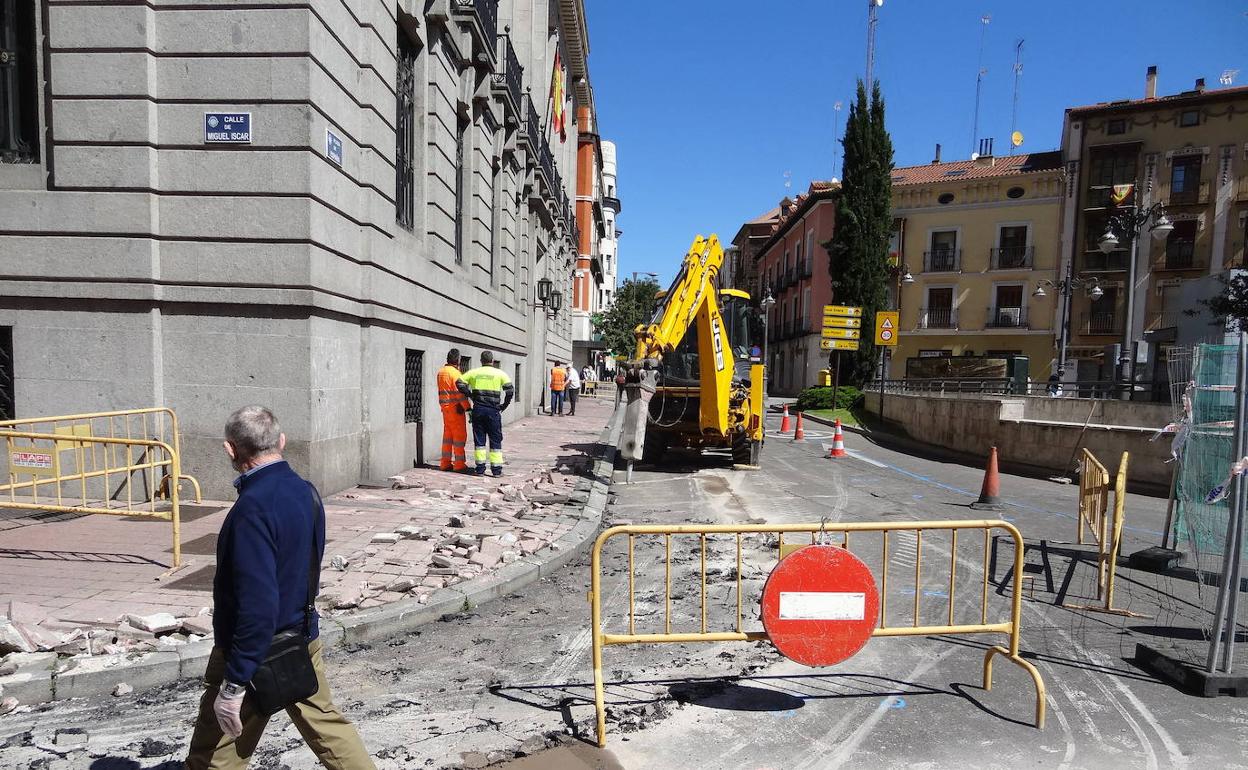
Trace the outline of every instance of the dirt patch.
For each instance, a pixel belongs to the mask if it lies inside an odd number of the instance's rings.
[[[512,770],[623,770],[623,766],[610,751],[581,743],[569,743],[507,762],[490,766],[494,768]]]

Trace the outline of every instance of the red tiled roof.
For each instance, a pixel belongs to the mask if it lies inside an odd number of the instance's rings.
[[[1061,151],[1050,151],[1019,155],[994,157],[992,165],[970,160],[956,161],[895,168],[892,173],[892,184],[897,185],[923,184],[948,181],[954,182],[966,179],[978,179],[1016,175],[1040,171],[1052,171],[1062,168]]]
[[[747,224],[764,224],[773,222],[779,218],[780,209],[778,206],[752,220],[748,221]]]
[[[1248,86],[1242,86],[1200,91],[1190,91],[1148,99],[1129,99],[1068,108],[1067,113],[1085,113],[1158,106],[1169,106],[1175,103],[1179,104],[1206,101],[1212,101],[1243,96],[1248,96]]]

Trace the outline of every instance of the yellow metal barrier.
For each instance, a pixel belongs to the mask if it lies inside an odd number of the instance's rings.
[[[0,431],[27,431],[37,433],[103,437],[114,439],[149,440],[168,444],[180,461],[180,434],[176,413],[168,407],[147,408],[54,416],[46,416],[0,421]],[[196,502],[202,502],[202,492],[198,481],[192,476],[180,473],[173,477],[179,482],[188,481],[194,489]],[[160,479],[158,493],[167,498],[171,497],[170,483],[171,475]]]
[[[872,635],[881,637],[944,634],[1005,634],[1009,646],[994,645],[987,650],[983,665],[985,690],[991,689],[993,657],[1001,654],[1031,675],[1036,691],[1035,718],[1037,728],[1045,726],[1045,685],[1037,669],[1019,654],[1024,545],[1021,534],[1012,524],[998,519],[880,523],[716,525],[625,525],[608,528],[597,537],[592,550],[590,591],[592,647],[598,746],[606,746],[605,694],[602,667],[603,650],[607,645],[743,641],[750,642],[769,640],[767,632],[743,629],[742,574],[742,540],[748,534],[776,535],[780,559],[797,546],[784,544],[785,534],[807,535],[811,544],[839,532],[840,546],[850,550],[850,533],[878,533],[882,536],[881,565],[879,572],[880,617]],[[662,536],[666,558],[663,577],[664,607],[663,633],[638,633],[635,600],[635,540],[640,536]],[[699,537],[699,568],[701,582],[699,631],[672,632],[672,537],[684,535]],[[735,623],[730,630],[714,629],[708,619],[707,568],[707,538],[714,535],[734,535],[736,563],[736,600]],[[930,531],[950,531],[947,614],[941,613],[944,623],[920,625],[921,614],[923,533]],[[627,537],[628,633],[604,633],[602,617],[602,552],[606,543],[615,537]],[[913,571],[914,601],[911,624],[892,624],[888,616],[890,535],[912,531],[915,547]],[[955,611],[959,532],[982,532],[983,572],[978,594],[978,622],[960,623]],[[1013,578],[1008,619],[989,623],[989,580],[990,544],[993,530],[1010,538],[1014,546]],[[906,564],[905,574],[912,572]]]
[[[1090,529],[1097,548],[1098,578],[1097,583],[1097,597],[1104,605],[1063,605],[1069,608],[1097,611],[1137,617],[1142,615],[1113,607],[1117,560],[1119,555],[1125,514],[1126,482],[1129,463],[1129,453],[1123,452],[1117,474],[1113,481],[1113,505],[1110,507],[1110,478],[1106,468],[1085,448],[1080,457],[1080,486],[1078,542],[1084,544],[1084,525]]]
[[[158,478],[180,478],[180,457],[171,445],[156,440],[93,436],[64,430],[53,433],[1,430],[8,461],[8,483],[0,486],[0,508],[83,514],[149,517],[172,521],[173,568],[181,567],[179,484],[169,484],[169,508],[158,508]],[[134,475],[139,473],[145,490],[142,499],[135,500]],[[125,500],[119,498],[124,488]]]

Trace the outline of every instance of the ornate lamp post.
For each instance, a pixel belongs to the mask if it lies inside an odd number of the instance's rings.
[[[1108,217],[1106,230],[1097,243],[1103,253],[1108,254],[1117,249],[1123,238],[1130,241],[1127,288],[1124,306],[1125,318],[1123,337],[1119,358],[1118,378],[1121,385],[1121,399],[1130,400],[1133,388],[1133,352],[1132,323],[1135,285],[1137,280],[1139,235],[1147,230],[1158,242],[1167,237],[1175,228],[1164,212],[1163,205],[1159,202],[1145,208],[1121,207]]]
[[[769,335],[768,326],[769,312],[771,307],[775,305],[776,301],[768,287],[764,297],[760,302],[760,308],[762,313],[763,339],[763,351],[764,373],[763,381],[764,399],[768,396],[768,386],[770,371],[770,360],[768,356],[768,339]]]
[[[1068,263],[1066,277],[1057,281],[1040,280],[1032,296],[1036,298],[1044,298],[1047,294],[1044,289],[1045,285],[1053,288],[1062,299],[1063,304],[1061,325],[1060,329],[1059,360],[1057,373],[1059,380],[1064,379],[1065,375],[1071,308],[1071,299],[1076,289],[1086,287],[1088,297],[1093,300],[1100,299],[1104,293],[1098,277],[1077,278],[1072,275],[1073,266]]]

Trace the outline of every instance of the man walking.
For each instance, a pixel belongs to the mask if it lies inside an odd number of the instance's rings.
[[[375,768],[354,727],[345,719],[334,704],[324,672],[316,611],[309,606],[309,587],[318,585],[325,540],[324,512],[315,488],[299,476],[282,457],[286,439],[270,409],[251,405],[235,411],[226,423],[224,449],[239,476],[234,483],[240,494],[219,531],[213,593],[214,644],[204,676],[206,684],[186,759],[186,770],[245,769],[270,718],[256,711],[247,687],[266,655],[275,632],[305,628],[319,689],[314,695],[287,708],[288,715],[321,763],[332,770],[371,770]]]
[[[551,395],[550,413],[553,417],[557,414],[562,415],[563,411],[563,403],[566,380],[566,371],[560,361],[555,361],[554,366],[550,371],[550,376],[549,387]]]
[[[488,459],[493,476],[502,476],[504,463],[502,449],[503,440],[501,414],[509,406],[514,396],[514,387],[507,374],[495,366],[493,352],[483,351],[480,357],[481,365],[462,374],[457,383],[460,392],[471,398],[475,464],[476,475],[486,475],[487,441],[489,446]]]
[[[581,380],[574,365],[569,364],[567,368],[567,373],[565,383],[565,394],[570,408],[568,416],[574,416],[581,386]]]
[[[440,468],[445,471],[463,472],[467,470],[466,461],[466,441],[467,437],[466,416],[470,403],[468,398],[459,391],[457,385],[461,372],[458,366],[460,362],[460,351],[456,348],[451,348],[448,352],[445,365],[437,372],[437,386],[443,425],[443,435]]]

